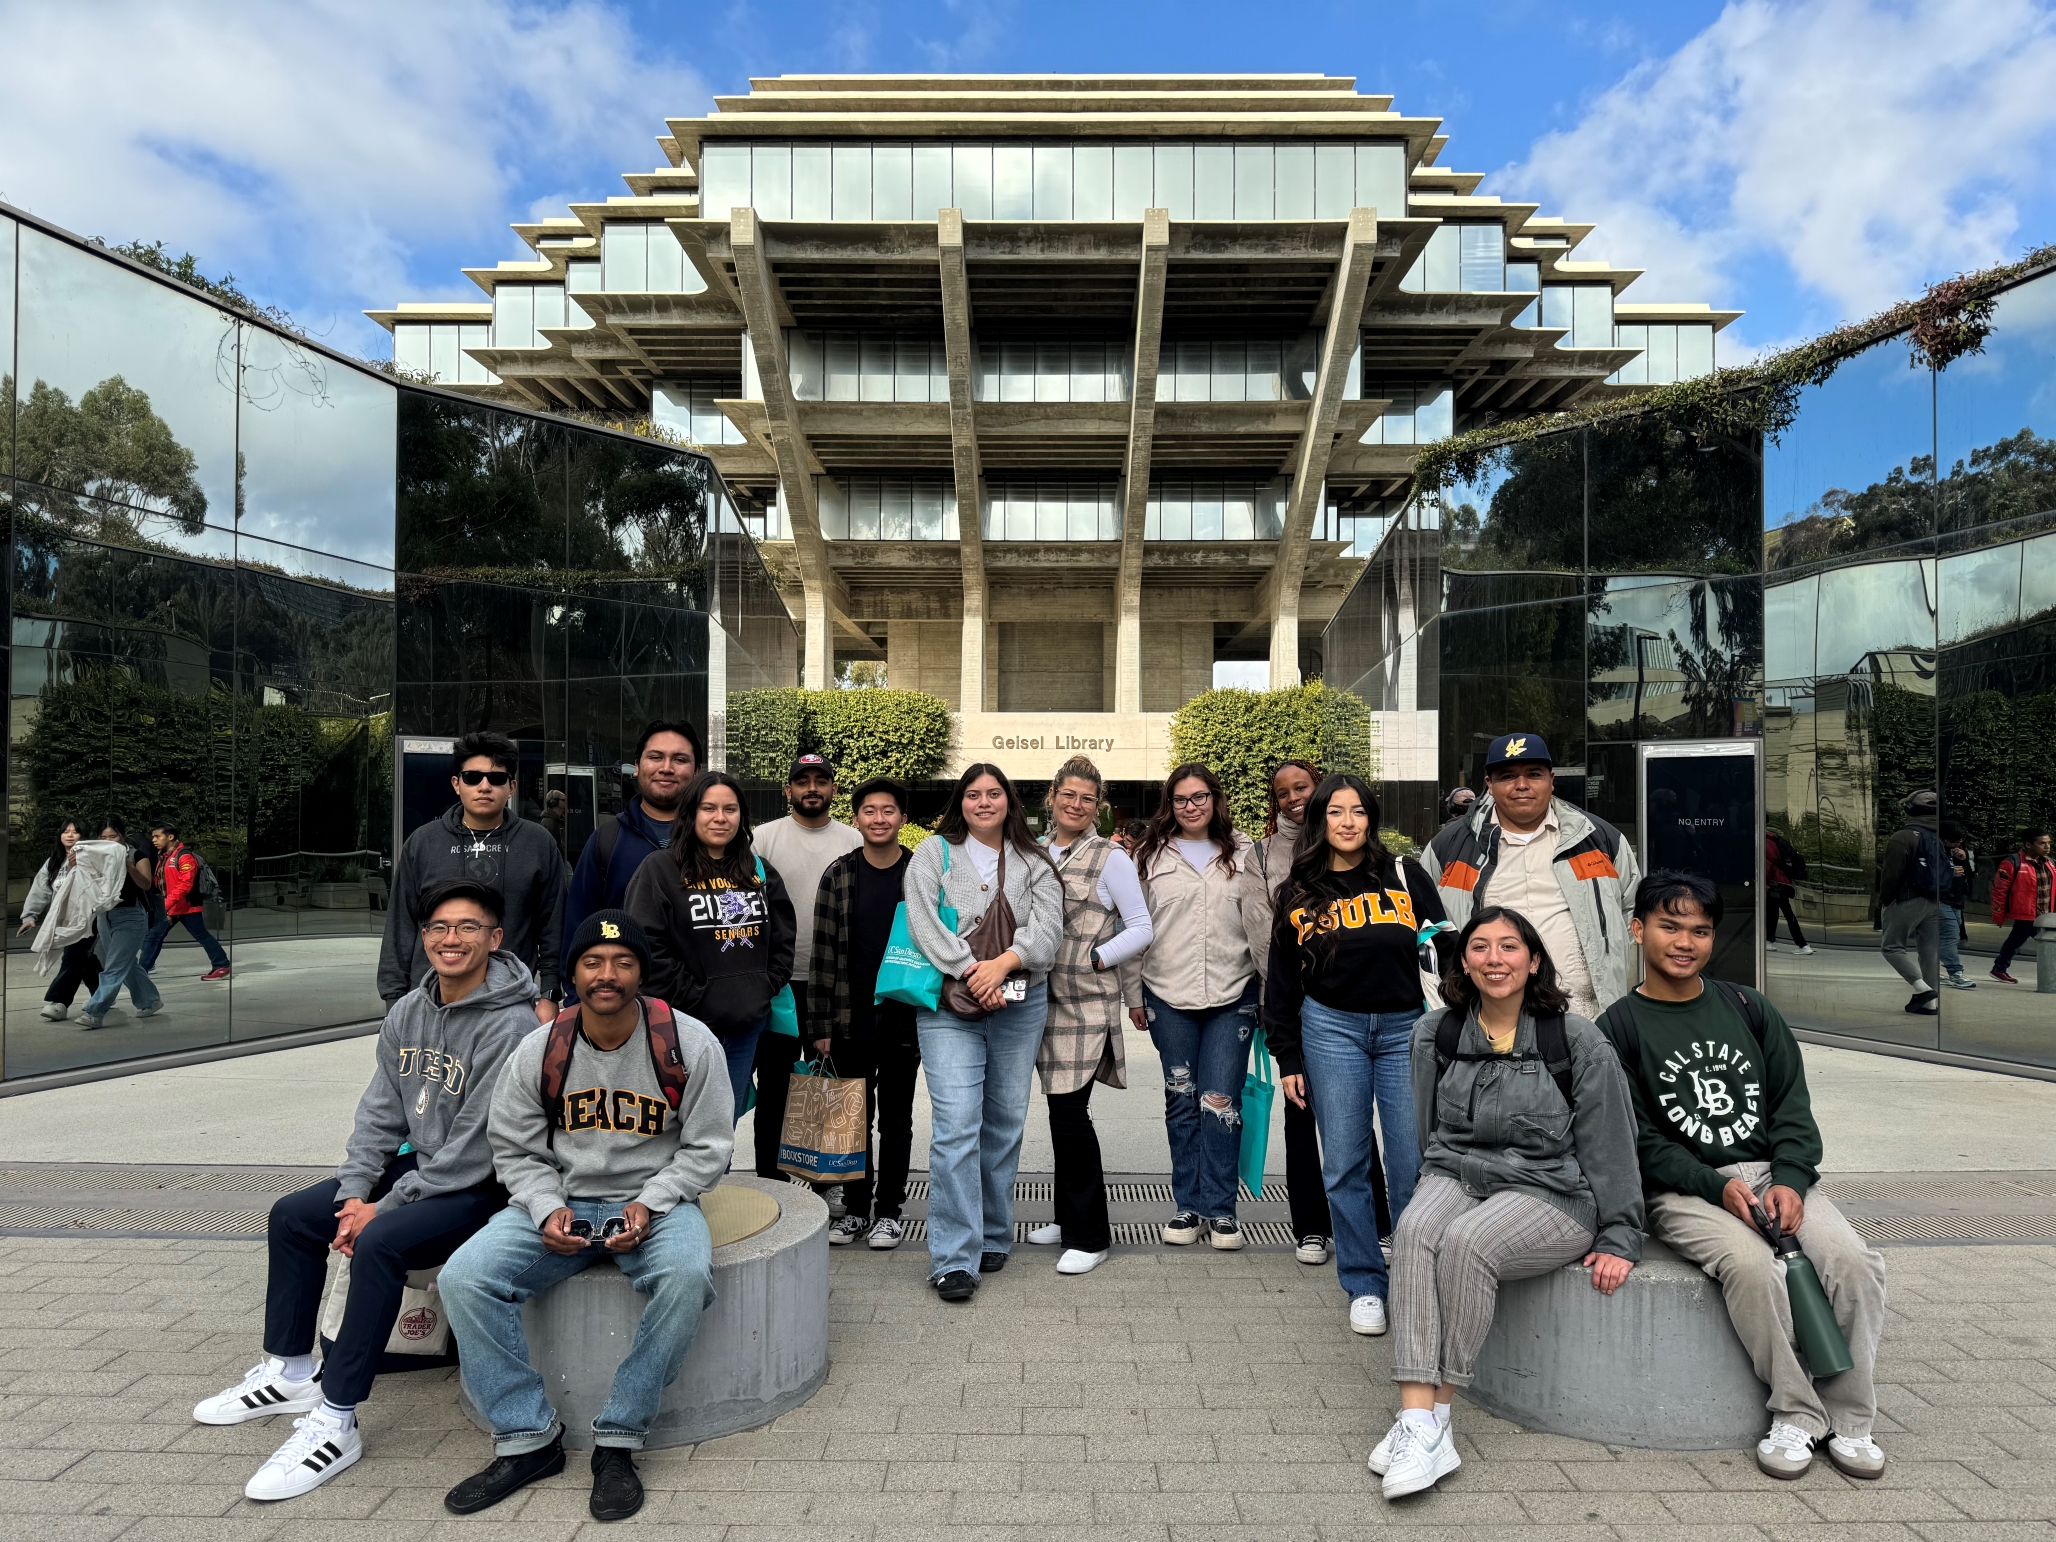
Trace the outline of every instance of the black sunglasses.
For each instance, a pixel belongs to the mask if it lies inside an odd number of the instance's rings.
[[[474,787],[484,782],[496,787],[506,786],[512,779],[512,773],[502,770],[487,770],[467,769],[458,774],[465,785]]]

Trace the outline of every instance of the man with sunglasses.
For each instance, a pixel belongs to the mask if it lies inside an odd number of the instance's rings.
[[[533,1012],[539,1022],[553,1021],[559,989],[559,961],[565,878],[563,857],[545,827],[515,812],[517,749],[512,741],[499,733],[473,732],[456,741],[451,784],[458,801],[438,819],[409,834],[396,863],[378,973],[379,993],[390,1007],[426,978],[432,966],[419,938],[424,896],[441,884],[461,880],[489,887],[502,896],[503,947],[536,976],[539,993]]]
[[[487,1120],[497,1078],[534,1025],[534,977],[501,947],[500,896],[489,888],[461,880],[441,884],[426,896],[419,943],[432,973],[392,1007],[379,1033],[374,1077],[361,1098],[343,1160],[334,1177],[277,1200],[269,1215],[269,1260],[261,1359],[241,1381],[194,1407],[197,1423],[228,1426],[277,1415],[299,1415],[291,1435],[248,1482],[244,1494],[255,1500],[281,1500],[307,1493],[354,1464],[363,1453],[355,1409],[368,1395],[400,1313],[408,1272],[440,1265],[507,1205],[508,1193],[496,1180]],[[351,1260],[347,1302],[331,1347],[317,1367],[317,1322],[330,1253]]]

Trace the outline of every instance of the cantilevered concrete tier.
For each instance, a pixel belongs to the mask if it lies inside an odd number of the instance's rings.
[[[1273,684],[1319,668],[1318,634],[1407,489],[1418,446],[1456,430],[1711,370],[1715,334],[1738,314],[1694,303],[1619,302],[1639,271],[1577,258],[1593,227],[1478,193],[1481,176],[1440,167],[1441,120],[1403,115],[1344,76],[805,76],[758,80],[705,117],[667,119],[662,168],[624,177],[632,196],[571,205],[569,215],[515,226],[534,258],[467,272],[491,303],[373,312],[394,333],[396,360],[491,400],[650,417],[712,455],[804,627],[808,684],[827,684],[837,658],[884,658],[892,683],[936,690],[985,729],[1018,713],[1139,723],[1209,686],[1217,660],[1265,660]]]

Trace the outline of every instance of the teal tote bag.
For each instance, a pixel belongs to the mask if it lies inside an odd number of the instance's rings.
[[[897,1002],[932,1012],[937,1009],[944,978],[941,970],[931,963],[911,937],[905,901],[898,904],[874,992],[874,1003]],[[957,910],[939,899],[938,917],[943,926],[954,933],[958,922]],[[944,845],[944,872],[948,871],[948,846]]]
[[[771,1000],[769,1026],[771,1032],[795,1038],[799,1038],[800,1028],[794,995],[789,983],[780,988]],[[756,874],[760,885],[765,880],[765,870],[761,858],[755,858]]]
[[[1275,1088],[1264,1030],[1259,1022],[1253,1040],[1255,1069],[1246,1074],[1241,1103],[1241,1137],[1238,1167],[1241,1180],[1253,1198],[1260,1197],[1264,1181]]]

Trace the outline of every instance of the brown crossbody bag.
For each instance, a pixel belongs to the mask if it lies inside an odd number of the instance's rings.
[[[1016,934],[1017,921],[1005,888],[1007,845],[1003,842],[999,850],[999,862],[994,882],[995,898],[973,930],[963,938],[977,962],[987,961],[998,957],[1010,949]],[[991,1015],[991,1011],[980,1003],[966,982],[960,978],[944,977],[939,1004],[944,1011],[967,1021],[979,1021]],[[1005,984],[1024,989],[1027,977],[1025,971],[1013,971]]]

